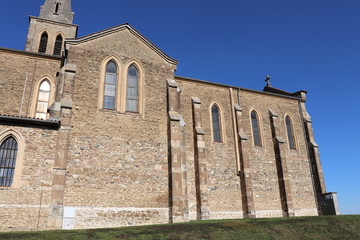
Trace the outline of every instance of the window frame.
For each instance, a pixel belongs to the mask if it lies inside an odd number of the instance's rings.
[[[224,138],[223,137],[223,133],[222,135],[223,130],[222,125],[222,114],[221,109],[218,104],[219,103],[213,103],[210,108],[211,122],[212,140],[214,142],[218,143],[222,143]],[[215,106],[217,110],[218,124],[218,134],[219,140],[215,139],[216,138],[215,133],[214,115],[213,109]]]
[[[63,49],[64,45],[64,35],[60,32],[56,34],[55,34],[53,49],[53,55],[57,56],[61,56],[62,54]],[[61,40],[61,45],[59,55],[55,54],[57,39],[59,37],[61,37],[62,41]]]
[[[39,118],[37,116],[37,114],[46,114],[45,120],[48,119],[49,113],[48,115],[47,111],[45,112],[38,112],[38,107],[40,102],[45,103],[47,102],[47,110],[50,106],[51,90],[51,82],[47,79],[45,77],[45,79],[41,81],[39,85],[38,90],[36,101],[35,112],[35,118]],[[47,82],[49,86],[48,96],[48,100],[46,101],[41,101],[39,100],[40,94],[42,92],[46,92],[42,90],[41,90],[41,86],[46,82]]]
[[[37,52],[43,54],[47,54],[47,53],[49,50],[49,45],[50,33],[49,35],[48,31],[44,30],[45,31],[42,31],[39,35],[38,47]],[[45,49],[45,51],[40,51],[43,43],[43,35],[46,34],[47,36],[46,44]]]
[[[5,187],[7,186],[0,186],[0,189],[19,188],[21,184],[21,175],[23,167],[23,163],[25,146],[25,142],[23,138],[20,133],[16,130],[11,128],[4,131],[0,133],[0,145],[2,145],[4,141],[8,139],[9,137],[13,137],[17,143],[18,145],[16,160],[14,173],[13,177],[13,181],[11,185],[12,186]]]
[[[31,109],[30,114],[31,112],[31,117],[36,117],[37,104],[38,104],[39,89],[41,85],[41,83],[47,80],[49,82],[50,86],[50,96],[48,106],[49,107],[54,103],[55,99],[55,90],[56,88],[54,80],[50,77],[50,76],[46,75],[37,80],[34,86],[32,93],[32,98]],[[46,116],[49,117],[49,115]]]
[[[13,183],[15,173],[16,161],[18,150],[18,144],[15,138],[11,135],[8,135],[0,144],[0,187],[10,187]],[[7,146],[3,145],[8,141],[12,141],[8,143],[7,142]],[[1,183],[4,181],[4,184]],[[4,178],[3,180],[1,179]]]
[[[211,102],[208,109],[209,115],[210,127],[212,128],[210,129],[211,135],[211,142],[214,143],[224,143],[226,142],[225,131],[226,127],[225,129],[224,112],[222,106],[219,102],[218,100],[215,100]],[[215,104],[216,105],[218,109],[219,117],[219,121],[220,137],[221,141],[215,141],[214,134],[213,117],[212,112],[212,108]]]
[[[133,60],[128,61],[124,68],[124,70],[122,76],[123,82],[122,80],[121,91],[121,112],[124,113],[144,115],[145,110],[144,97],[144,81],[145,77],[144,74],[144,70],[140,62],[135,59],[131,59]],[[127,111],[126,105],[127,101],[127,89],[128,73],[128,69],[133,65],[134,65],[138,71],[138,112],[135,112]]]
[[[297,150],[296,137],[294,129],[294,125],[293,122],[294,122],[292,118],[289,114],[286,114],[284,119],[285,125],[285,129],[287,137],[288,145],[289,149],[292,150]],[[289,131],[288,126],[287,119],[289,119],[290,127],[292,129],[290,129],[292,136],[292,142],[293,146],[291,146]]]
[[[254,108],[252,108],[249,115],[250,119],[251,133],[253,141],[252,140],[253,146],[259,147],[263,147],[264,146],[263,141],[262,127],[262,123],[261,118],[262,120],[260,113]],[[255,113],[257,122],[258,134],[258,136],[257,137],[259,138],[257,142],[255,138],[255,131],[253,122],[252,113]],[[258,145],[257,143],[258,142]]]
[[[139,110],[140,105],[139,107],[140,100],[139,102],[139,91],[140,77],[139,70],[136,64],[132,63],[134,64],[129,65],[127,69],[126,86],[126,90],[125,88],[126,93],[125,110],[127,112],[133,113],[137,113],[141,112]],[[129,87],[129,77],[132,77],[129,73],[131,67],[133,67],[136,69],[137,73],[137,89],[136,87],[137,93],[137,97],[136,99],[132,99],[128,97],[128,89],[131,88],[136,89],[133,87]],[[136,100],[137,102],[137,111],[132,111],[128,110],[127,103],[128,105],[128,99],[132,100]]]
[[[105,65],[105,74],[103,80],[103,95],[102,108],[106,110],[117,110],[117,99],[119,94],[118,91],[119,73],[119,69],[118,64],[112,59],[108,61],[107,62]],[[105,107],[105,98],[106,96],[113,97],[114,99],[114,106],[113,108],[109,108]],[[107,85],[113,85],[115,88],[115,94],[114,96],[106,95],[105,94]],[[106,83],[106,80],[108,76],[108,74],[111,75],[115,75],[115,84],[110,84]],[[115,65],[116,69],[115,73],[107,71],[108,65],[110,64],[112,63]]]

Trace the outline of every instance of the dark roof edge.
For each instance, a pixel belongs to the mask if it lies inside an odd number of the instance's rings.
[[[119,25],[109,28],[90,34],[77,38],[69,38],[64,41],[67,43],[80,43],[83,41],[87,41],[99,36],[113,32],[123,28],[127,28],[131,32],[139,38],[147,45],[161,56],[167,60],[169,62],[174,64],[178,64],[179,61],[171,57],[164,52],[158,47],[149,40],[128,23],[123,24]]]
[[[40,126],[55,128],[59,128],[60,126],[60,121],[54,120],[46,120],[34,118],[21,117],[17,116],[0,115],[0,122],[16,123],[21,124],[26,124]]]
[[[197,79],[185,77],[179,76],[175,76],[175,79],[186,80],[191,81],[198,82],[206,84],[214,85],[222,87],[230,88],[234,88],[247,91],[268,95],[281,97],[293,99],[300,100],[300,98],[299,97],[283,95],[279,94],[266,92],[250,89],[240,87],[231,85],[224,84],[213,82]]]
[[[51,55],[40,53],[28,52],[28,51],[13,49],[0,47],[0,51],[4,51],[9,52],[18,53],[22,54],[27,55],[38,57],[43,57],[52,59],[57,60],[61,60],[63,56]]]

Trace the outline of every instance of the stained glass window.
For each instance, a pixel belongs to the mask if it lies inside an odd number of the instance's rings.
[[[293,127],[291,119],[289,116],[286,116],[286,126],[288,138],[289,144],[290,149],[296,149],[294,135],[293,131]]]
[[[211,109],[212,115],[212,119],[213,137],[213,141],[216,142],[220,142],[222,141],[221,136],[221,121],[219,107],[215,104],[214,104]]]
[[[126,107],[126,111],[133,112],[139,112],[138,105],[139,94],[138,90],[139,76],[138,69],[133,65],[131,65],[128,70],[127,83]]]
[[[0,149],[0,187],[9,187],[12,185],[14,176],[16,160],[17,155],[18,145],[16,141],[13,137],[9,137],[1,144]]]
[[[107,64],[106,68],[106,72],[104,90],[104,99],[103,108],[108,109],[115,109],[116,90],[117,80],[117,68],[116,64],[112,61],[111,61]]]
[[[251,119],[253,135],[254,145],[257,146],[262,146],[261,141],[261,136],[259,122],[258,115],[254,109],[251,113]]]

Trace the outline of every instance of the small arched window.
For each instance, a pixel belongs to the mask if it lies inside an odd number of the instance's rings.
[[[286,125],[288,140],[290,149],[296,149],[294,134],[293,130],[293,126],[291,118],[288,116],[286,116],[285,122],[286,120]]]
[[[115,109],[116,95],[117,75],[117,67],[114,61],[111,61],[107,63],[106,68],[106,72],[104,88],[104,95],[103,108],[106,109]]]
[[[9,187],[12,185],[14,176],[16,162],[18,147],[18,145],[14,137],[10,136],[4,141],[3,142],[0,147],[0,187]]]
[[[127,81],[126,101],[126,111],[131,112],[139,112],[139,86],[139,72],[136,66],[135,65],[131,65],[128,70]]]
[[[253,136],[254,144],[256,146],[262,146],[261,141],[261,137],[259,121],[258,115],[256,111],[254,109],[251,113],[251,120]]]
[[[212,121],[213,139],[214,142],[222,142],[221,131],[222,131],[221,126],[221,118],[220,111],[219,107],[215,104],[214,104],[211,109]]]
[[[37,100],[36,113],[36,118],[45,119],[47,119],[47,111],[49,103],[50,97],[50,91],[51,89],[50,84],[48,80],[44,80],[40,85],[39,88]]]
[[[48,41],[48,35],[45,31],[41,36],[39,45],[39,49],[38,52],[41,53],[46,53]]]
[[[58,0],[55,5],[55,12],[53,13],[58,14],[59,12],[60,2],[59,4]]]
[[[54,46],[54,50],[53,55],[61,55],[61,52],[63,43],[63,39],[61,35],[59,34],[56,38]]]

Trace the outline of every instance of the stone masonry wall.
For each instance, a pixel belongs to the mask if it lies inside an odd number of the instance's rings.
[[[168,223],[168,216],[169,199],[168,190],[168,154],[167,131],[166,80],[173,78],[173,71],[175,66],[168,63],[127,30],[125,30],[101,38],[69,47],[69,62],[77,65],[73,106],[72,126],[69,149],[68,174],[67,178],[64,203],[65,207],[73,207],[77,209],[74,214],[74,227],[99,227],[100,216],[102,222],[110,216],[115,215],[106,226],[118,226],[134,224]],[[114,110],[105,110],[98,107],[99,95],[99,85],[103,78],[101,74],[101,67],[104,60],[110,56],[114,56],[121,61],[120,73],[117,81],[123,81],[124,66],[131,60],[135,59],[143,70],[144,84],[144,114],[134,113],[121,113]],[[123,213],[122,208],[129,209]]]
[[[252,91],[240,90],[240,105],[243,110],[243,119],[245,127],[245,133],[250,143],[249,157],[252,175],[254,203],[257,217],[282,217],[282,212],[278,179],[273,141],[271,131],[269,109],[275,110],[279,114],[280,126],[280,134],[285,140],[287,148],[286,155],[295,216],[308,215],[317,215],[316,205],[313,190],[308,157],[305,142],[302,122],[299,111],[298,100]],[[205,138],[207,164],[208,206],[210,218],[221,218],[242,217],[240,180],[236,172],[236,163],[233,125],[231,111],[229,88],[178,78],[177,81],[182,91],[181,111],[187,125],[185,133],[186,152],[188,167],[188,184],[190,215],[193,220],[196,209],[195,191],[193,134],[191,110],[191,97],[196,97],[201,100],[202,118],[203,128],[205,132]],[[225,140],[221,143],[213,142],[211,135],[211,122],[210,107],[216,101],[222,108],[224,132]],[[250,109],[256,109],[259,113],[263,147],[254,146],[252,137],[250,117]],[[289,150],[285,125],[285,114],[289,114],[293,121],[295,136],[297,146],[296,150]],[[237,89],[233,89],[233,102],[237,104]]]
[[[22,166],[22,170],[20,174],[20,183],[18,187],[0,187],[0,231],[12,231],[45,229],[50,201],[52,178],[52,172],[54,164],[55,148],[57,132],[56,130],[28,127],[20,127],[8,125],[0,125],[0,135],[5,131],[12,130],[16,131],[24,139],[24,156]]]
[[[36,83],[42,78],[48,76],[56,83],[56,74],[60,66],[61,58],[43,57],[35,55],[18,53],[13,51],[3,50],[0,49],[0,90],[1,94],[0,103],[0,114],[7,115],[26,116],[31,117],[31,106],[33,98],[37,98],[34,94],[34,88]],[[54,91],[56,88],[54,85]]]
[[[194,171],[194,144],[191,102],[191,97],[198,97],[201,101],[202,125],[205,132],[204,136],[206,152],[205,152],[207,176],[208,194],[208,203],[209,219],[230,218],[242,218],[242,207],[241,197],[240,180],[236,172],[236,164],[232,117],[230,101],[229,89],[227,88],[193,82],[179,81],[177,78],[181,91],[181,112],[186,123],[185,132],[185,149],[188,175],[188,191],[190,215],[190,220],[196,219],[196,189]],[[222,118],[224,129],[224,137],[223,142],[213,142],[211,134],[211,121],[210,108],[215,101],[219,105],[222,111]]]

